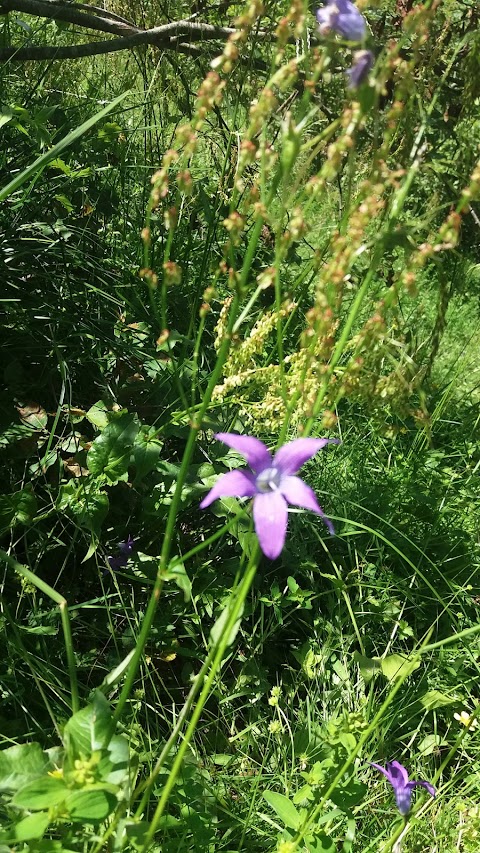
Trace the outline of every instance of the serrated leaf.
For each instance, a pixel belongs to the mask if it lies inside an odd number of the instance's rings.
[[[272,808],[285,826],[297,830],[300,824],[300,815],[296,807],[291,800],[282,794],[268,790],[263,792],[263,797]]]
[[[87,455],[87,467],[94,476],[104,475],[111,485],[117,483],[120,479],[124,479],[127,472],[134,443],[140,426],[134,415],[127,413],[123,413],[110,421],[93,443]]]

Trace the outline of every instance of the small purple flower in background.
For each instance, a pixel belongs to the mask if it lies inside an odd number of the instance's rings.
[[[349,0],[327,0],[327,4],[316,11],[317,22],[318,20],[320,35],[326,35],[331,29],[348,41],[361,42],[365,37],[367,29],[365,20],[363,16],[354,4]]]
[[[232,433],[218,433],[215,438],[241,453],[249,464],[251,471],[237,469],[222,475],[200,504],[202,510],[221,497],[253,497],[253,509],[254,525],[261,549],[268,558],[275,559],[281,552],[285,541],[288,517],[288,503],[313,511],[323,519],[331,534],[335,531],[332,524],[319,505],[313,491],[296,474],[303,464],[329,443],[340,443],[337,439],[300,438],[282,446],[273,457],[264,443],[252,436],[244,436]]]
[[[434,786],[430,783],[426,781],[413,780],[409,781],[408,773],[405,767],[397,761],[387,762],[385,768],[376,763],[370,762],[370,764],[384,775],[393,787],[397,806],[402,816],[406,816],[410,810],[411,804],[411,797],[413,788],[417,786],[424,787],[433,798],[436,793]]]
[[[372,52],[368,50],[362,50],[355,53],[353,57],[353,66],[346,71],[346,75],[348,80],[347,84],[347,88],[351,90],[356,89],[365,81],[374,63],[374,56]]]
[[[117,547],[120,553],[116,556],[110,554],[107,559],[111,569],[115,571],[126,567],[130,555],[135,549],[134,543],[135,543],[134,538],[129,535],[125,541],[119,543]]]

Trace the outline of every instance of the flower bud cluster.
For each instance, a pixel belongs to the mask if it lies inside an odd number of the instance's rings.
[[[212,69],[206,76],[201,85],[197,94],[197,99],[193,123],[195,130],[198,130],[202,125],[205,118],[212,110],[214,106],[218,106],[221,102],[224,88],[226,84],[225,80],[222,80],[217,72]]]

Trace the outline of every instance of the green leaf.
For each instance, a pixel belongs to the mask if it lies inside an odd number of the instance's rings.
[[[228,602],[226,606],[212,627],[209,636],[210,645],[216,645],[223,636],[225,632],[230,613],[230,602]],[[243,613],[243,604],[241,610],[236,620],[231,629],[227,639],[227,646],[231,645],[234,641],[240,626]]]
[[[398,654],[392,654],[380,660],[380,665],[383,674],[389,682],[399,678],[403,678],[407,677],[420,666],[420,661],[416,658],[411,658]]]
[[[87,483],[71,480],[70,482],[60,487],[57,502],[57,509],[69,512],[80,526],[90,531],[98,540],[100,536],[101,527],[109,508],[109,500],[106,493],[98,490],[98,485],[93,482]]]
[[[92,788],[71,792],[65,801],[65,805],[68,811],[70,819],[75,822],[96,824],[106,819],[114,810],[118,802],[117,798],[109,791],[102,788]]]
[[[34,430],[41,431],[47,424],[48,420],[48,416],[44,408],[39,403],[32,402],[16,406],[21,422],[25,425]]]
[[[356,650],[353,655],[353,660],[358,663],[361,674],[366,684],[368,684],[373,678],[375,674],[381,670],[380,664],[378,659],[372,659],[363,655]]]
[[[334,853],[337,849],[335,842],[322,832],[312,840],[306,840],[306,845],[309,853]]]
[[[3,201],[11,195],[27,181],[37,175],[66,148],[71,145],[99,121],[116,108],[129,92],[125,92],[114,100],[104,108],[79,126],[73,130],[46,152],[38,157],[32,164],[18,174],[6,185],[0,191],[0,201]]]
[[[111,716],[111,709],[103,693],[96,691],[93,702],[73,715],[66,724],[64,730],[64,741],[67,752],[71,759],[81,758],[88,759],[92,753],[100,749],[104,746],[108,733]]]
[[[457,700],[433,688],[432,690],[428,691],[419,698],[419,701],[426,710],[433,710],[457,702]]]
[[[135,439],[133,450],[133,458],[136,470],[136,474],[134,484],[139,483],[148,473],[154,469],[159,458],[162,445],[156,436],[157,432],[154,428],[147,426],[142,426]]]
[[[121,479],[125,479],[135,439],[140,427],[133,414],[123,413],[110,421],[93,443],[87,455],[87,465],[91,473],[97,476],[103,474],[111,484],[115,484]]]
[[[179,557],[174,557],[170,562],[164,575],[165,580],[173,580],[176,584],[183,592],[185,601],[189,601],[191,598],[191,582],[187,574],[183,563]]]
[[[263,792],[263,797],[276,813],[285,826],[297,830],[300,824],[300,815],[294,804],[285,796],[279,793],[268,790]]]
[[[0,791],[15,791],[29,782],[45,774],[51,765],[48,755],[43,751],[38,743],[16,745],[0,751]]]
[[[49,824],[50,820],[48,811],[40,811],[35,814],[29,815],[17,823],[13,829],[12,843],[26,841],[41,838]]]
[[[109,417],[107,404],[102,399],[96,403],[86,412],[85,417],[95,426],[102,431],[106,427],[109,421]]]
[[[35,496],[29,487],[12,494],[0,496],[0,531],[4,532],[19,524],[28,524],[36,514],[37,508],[37,502]]]
[[[448,746],[448,742],[442,739],[440,735],[436,734],[432,734],[425,737],[417,746],[418,750],[422,755],[427,756],[437,751],[439,747],[444,746]]]
[[[63,801],[68,793],[68,790],[63,780],[50,776],[46,775],[31,782],[17,791],[12,800],[12,805],[18,808],[27,809],[33,811],[46,809]]]

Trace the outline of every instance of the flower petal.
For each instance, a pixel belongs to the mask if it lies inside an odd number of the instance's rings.
[[[247,471],[238,470],[234,470],[220,476],[213,487],[200,503],[200,508],[204,509],[217,499],[223,497],[251,497],[256,494],[255,480],[254,475]]]
[[[270,559],[276,559],[282,551],[285,541],[288,517],[286,501],[279,491],[265,493],[256,493],[253,503],[253,513],[255,529],[262,552]]]
[[[432,797],[436,797],[436,789],[432,784],[427,781],[419,780],[413,780],[407,784],[413,789],[413,787],[418,786],[424,787]]]
[[[285,475],[296,474],[303,464],[329,443],[340,443],[338,439],[316,438],[299,438],[282,446],[277,452],[273,460],[273,466],[278,468]]]
[[[379,771],[387,778],[389,782],[391,782],[390,775],[389,771],[385,768],[378,764],[373,762],[369,762],[370,765]]]
[[[300,478],[296,476],[287,476],[282,478],[280,485],[280,491],[286,499],[288,503],[313,511],[323,519],[331,534],[334,535],[334,529],[330,520],[326,517],[324,512],[318,503],[316,496],[312,489]]]
[[[398,785],[406,785],[409,780],[408,773],[405,767],[398,762],[399,761],[394,760],[394,761],[386,763],[386,767],[388,772],[390,776],[390,780],[393,786]]]
[[[251,436],[245,436],[233,433],[217,433],[215,438],[241,453],[246,459],[250,467],[255,471],[260,471],[272,465],[272,457],[265,444],[255,437]]]
[[[399,782],[396,786],[394,783],[394,790],[396,802],[399,811],[402,816],[407,815],[411,807],[411,795],[412,791],[411,782],[404,785]]]

